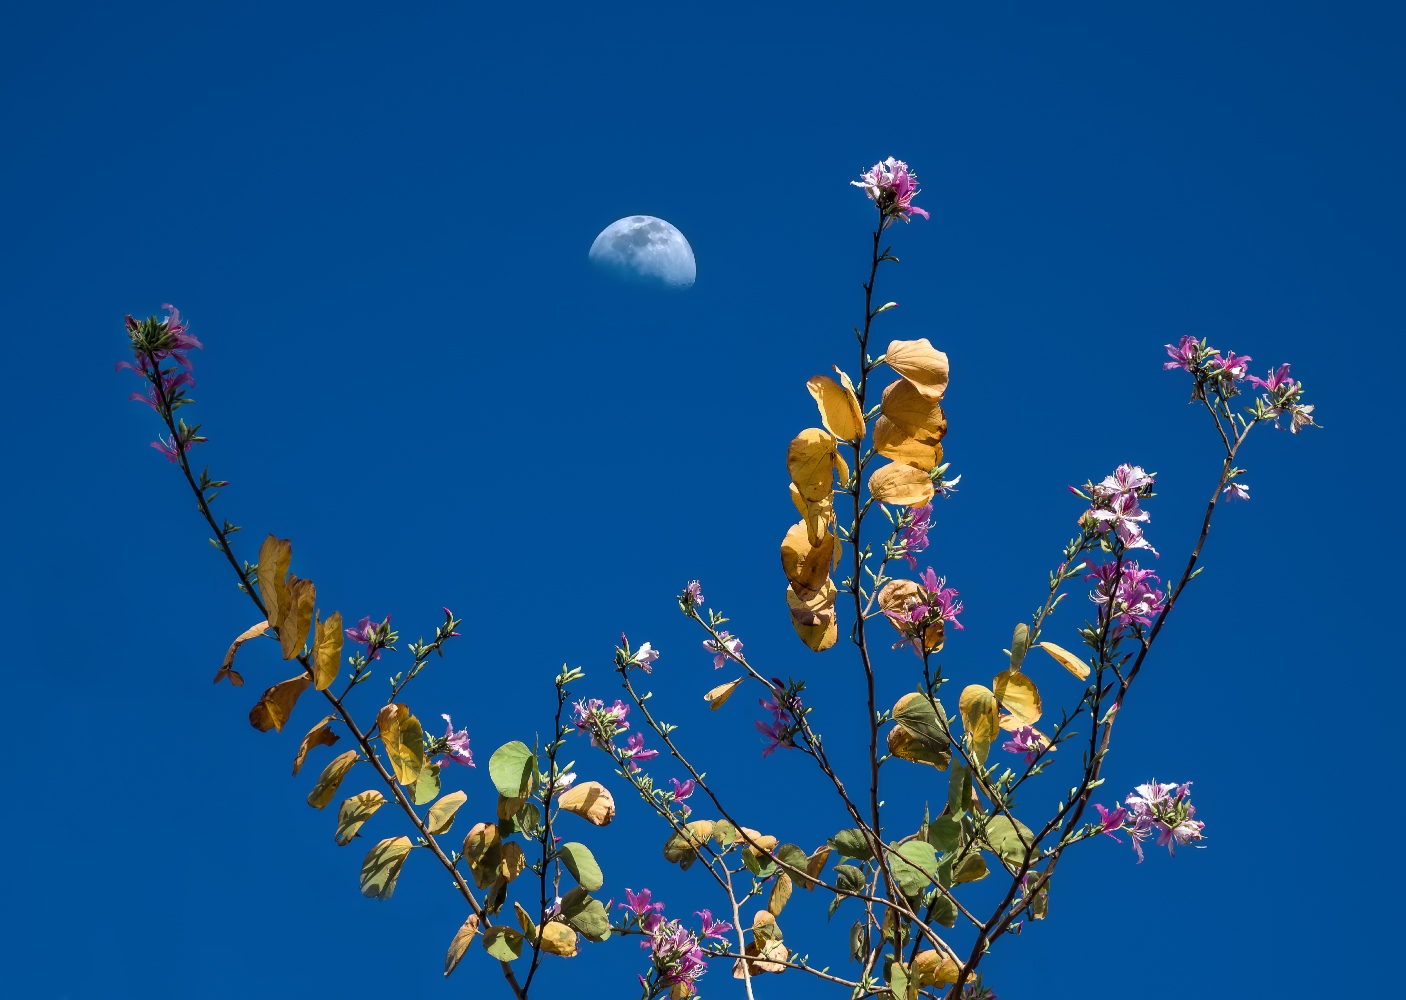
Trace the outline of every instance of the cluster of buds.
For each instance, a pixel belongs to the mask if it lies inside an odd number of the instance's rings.
[[[629,706],[618,699],[608,708],[601,699],[577,700],[573,706],[574,720],[577,729],[590,737],[592,747],[607,748],[616,736],[630,728],[629,723],[624,721],[630,712]]]
[[[1140,508],[1139,500],[1153,496],[1151,489],[1155,482],[1154,475],[1146,473],[1140,466],[1123,464],[1098,484],[1087,481],[1083,490],[1069,485],[1070,492],[1090,502],[1090,509],[1080,515],[1079,524],[1081,528],[1105,539],[1112,533],[1127,549],[1147,549],[1157,555],[1156,551],[1144,536],[1142,525],[1150,521],[1150,515]]]

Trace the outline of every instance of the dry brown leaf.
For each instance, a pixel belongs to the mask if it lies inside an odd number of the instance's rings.
[[[1006,709],[1010,714],[1001,718],[1000,723],[1002,729],[1013,730],[1026,726],[1033,726],[1041,717],[1042,703],[1035,683],[1026,675],[1008,670],[997,675],[993,681],[993,692],[1000,706]]]
[[[337,677],[340,665],[340,657],[344,640],[342,616],[339,611],[334,613],[324,622],[318,620],[315,632],[313,654],[311,660],[314,677],[314,687],[318,690],[326,690]]]
[[[832,494],[832,476],[835,465],[835,441],[830,432],[817,428],[808,428],[795,437],[788,447],[787,464],[791,480],[805,500],[820,500]]]
[[[277,625],[288,605],[286,578],[291,560],[291,541],[287,539],[278,539],[270,533],[261,545],[258,562],[257,578],[259,593],[267,613],[267,622]]]
[[[452,940],[446,955],[444,976],[448,977],[456,968],[479,929],[479,917],[471,912]]]
[[[614,819],[616,810],[612,795],[606,787],[595,781],[588,781],[574,786],[559,797],[558,804],[561,809],[576,814],[596,826],[606,826]]]
[[[748,944],[743,954],[750,956],[744,968],[743,959],[736,960],[733,967],[733,978],[741,979],[747,976],[755,977],[764,972],[783,973],[787,967],[777,963],[786,961],[789,957],[789,952],[780,941],[768,941],[760,951],[755,941]],[[766,962],[765,959],[774,959]]]
[[[321,811],[332,800],[346,774],[360,757],[356,750],[348,750],[329,763],[322,773],[307,799],[309,805]]]
[[[934,497],[934,487],[926,472],[900,462],[894,462],[877,469],[871,476],[868,484],[871,495],[877,502],[915,507],[928,503]]]
[[[718,686],[705,693],[704,700],[710,702],[710,710],[716,711],[728,700],[737,688],[746,678],[742,677]]]
[[[763,941],[781,940],[783,936],[774,914],[768,909],[758,910],[754,916],[752,924],[752,929],[754,941]]]
[[[835,547],[835,536],[828,533],[820,545],[811,545],[805,522],[798,522],[789,529],[781,545],[781,558],[783,571],[800,599],[809,600],[821,592],[828,578],[831,558]]]
[[[925,398],[913,383],[906,379],[898,379],[884,390],[881,405],[881,411],[884,417],[912,436],[930,440],[936,443],[941,441],[947,432],[947,420],[940,403]]]
[[[1076,655],[1065,649],[1049,642],[1040,642],[1039,645],[1067,670],[1081,680],[1086,680],[1091,671],[1089,665]]]
[[[849,441],[863,435],[865,426],[862,410],[853,392],[841,386],[827,376],[817,375],[809,379],[806,386],[817,403],[824,427],[841,440]]]
[[[262,621],[241,634],[233,641],[224,658],[222,665],[213,682],[217,684],[228,675],[233,686],[243,686],[243,679],[241,675],[232,669],[237,651],[244,642],[264,634],[268,627],[268,621]]]
[[[311,682],[308,675],[304,674],[279,683],[265,690],[260,700],[250,711],[249,718],[251,725],[260,731],[265,732],[271,728],[280,733],[289,718],[298,698]]]
[[[907,465],[926,473],[941,463],[943,451],[941,443],[934,438],[915,434],[884,416],[880,416],[874,426],[873,437],[876,452],[898,463]]]
[[[806,867],[806,873],[809,878],[802,881],[801,887],[807,891],[813,891],[828,859],[833,850],[828,846],[821,846],[809,856]]]
[[[949,377],[949,366],[947,356],[934,348],[925,337],[912,341],[890,341],[884,360],[896,371],[911,383],[924,399],[935,401],[940,400],[945,393]]]
[[[966,687],[962,692],[959,699],[959,708],[964,727],[975,742],[989,744],[998,737],[1000,732],[996,699],[993,692],[984,686],[974,684]]]
[[[306,642],[313,618],[315,602],[315,586],[311,580],[306,580],[290,575],[287,581],[287,606],[280,605],[279,637],[284,659],[289,660],[297,656]]]
[[[850,477],[850,470],[844,458],[836,451],[832,456],[832,463],[841,487],[846,486]]]
[[[296,776],[300,770],[310,749],[317,746],[331,746],[340,739],[339,735],[330,731],[330,723],[337,717],[329,715],[316,724],[305,736],[302,741],[294,762],[292,774]]]
[[[426,824],[429,834],[438,835],[448,832],[452,825],[457,812],[467,799],[467,794],[461,790],[446,795],[432,806],[427,817]]]

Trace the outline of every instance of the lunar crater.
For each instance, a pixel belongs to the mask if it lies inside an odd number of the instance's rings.
[[[634,215],[616,221],[602,231],[592,244],[588,256],[595,265],[622,278],[679,289],[691,287],[696,279],[696,263],[691,246],[681,232],[667,221],[652,216]]]

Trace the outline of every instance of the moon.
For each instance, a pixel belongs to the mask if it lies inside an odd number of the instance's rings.
[[[681,232],[667,221],[652,216],[637,215],[619,219],[603,230],[592,243],[588,256],[592,263],[625,279],[680,289],[692,287],[696,277],[696,263],[691,246]]]

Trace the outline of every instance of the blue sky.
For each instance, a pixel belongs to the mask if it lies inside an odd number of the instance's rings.
[[[298,735],[322,713],[305,703],[281,738],[247,726],[248,703],[284,670],[270,649],[243,653],[244,690],[209,684],[227,642],[252,622],[170,467],[146,446],[156,428],[111,365],[124,354],[120,317],[177,302],[206,346],[195,358],[202,462],[232,483],[216,508],[242,525],[245,557],[268,530],[294,540],[294,568],[349,618],[392,612],[406,639],[432,630],[443,603],[465,617],[465,636],[411,691],[417,715],[454,714],[480,754],[547,728],[551,676],[563,661],[588,670],[578,693],[613,697],[609,653],[621,629],[664,650],[651,682],[659,709],[756,826],[810,847],[846,824],[797,754],[760,759],[750,696],[710,716],[699,696],[718,679],[671,597],[692,576],[770,672],[804,676],[837,756],[852,748],[859,682],[847,653],[809,654],[790,632],[775,548],[793,518],[783,464],[786,441],[815,417],[804,379],[853,358],[871,211],[849,180],[888,154],[913,163],[933,218],[897,232],[879,339],[927,336],[952,358],[947,451],[963,490],[943,506],[929,561],[959,589],[968,609],[943,661],[962,683],[988,680],[1015,623],[1034,607],[1079,509],[1063,488],[1131,460],[1161,473],[1149,530],[1168,574],[1184,557],[1219,462],[1181,378],[1161,371],[1162,344],[1189,332],[1269,365],[1292,360],[1325,431],[1259,434],[1241,460],[1255,500],[1222,513],[1198,581],[1177,609],[1126,710],[1108,766],[1110,796],[1150,777],[1193,781],[1210,848],[1135,864],[1128,849],[1103,840],[1071,853],[1055,884],[1049,920],[995,951],[987,978],[1002,996],[1087,996],[1090,981],[1163,995],[1278,995],[1334,975],[1331,994],[1382,990],[1400,918],[1379,894],[1402,808],[1379,770],[1400,760],[1400,659],[1393,636],[1399,437],[1388,396],[1402,361],[1402,17],[1386,4],[1085,5],[1080,9],[708,4],[531,7],[50,4],[5,10],[0,78],[0,276],[13,378],[1,404],[10,444],[6,610],[11,786],[0,812],[6,870],[0,953],[14,994],[41,998],[296,996],[327,987],[448,997],[502,988],[479,949],[445,982],[440,963],[462,907],[428,864],[409,867],[388,904],[357,894],[360,850],[332,845],[333,818],[303,804],[317,769],[288,778]],[[600,228],[636,212],[674,222],[697,252],[697,286],[672,296],[605,282],[585,261]],[[591,838],[614,894],[650,883],[677,915],[716,903],[698,870],[682,875],[657,857],[664,833],[622,794],[620,821]],[[548,970],[548,986],[604,997],[629,992],[640,955],[614,941]],[[786,911],[787,943],[825,965],[848,924],[808,896]],[[881,701],[912,688],[911,659],[882,654]],[[1070,647],[1085,604],[1077,587],[1047,635]],[[466,777],[470,813],[492,808],[486,768]],[[809,995],[811,985],[791,973],[767,982],[765,997]],[[931,793],[916,780],[891,798],[917,810]],[[1027,808],[1042,814],[1065,787],[1053,777]],[[1045,704],[1078,694],[1047,670]],[[703,993],[736,995],[720,966]],[[583,775],[616,781],[581,748]]]

